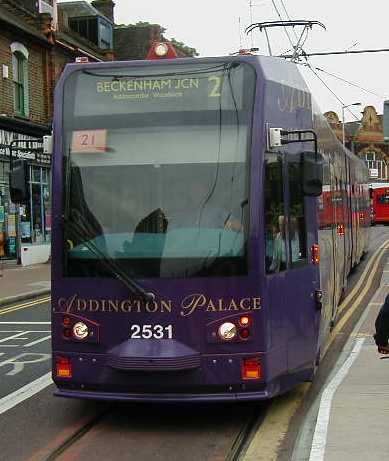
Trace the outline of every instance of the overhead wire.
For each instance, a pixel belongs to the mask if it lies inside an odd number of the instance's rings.
[[[315,72],[316,70],[344,82],[365,92],[381,98],[386,99],[385,97],[363,87],[355,83],[349,81],[323,69],[318,67],[314,67],[309,63],[307,54],[302,50],[308,38],[308,30],[306,30],[305,35],[299,48],[303,52],[303,56],[306,58],[306,63],[298,63],[308,67],[319,81],[324,85],[327,89],[338,101],[343,107],[346,104],[341,99],[320,76]],[[280,0],[283,10],[285,14],[289,21],[292,21],[288,13],[287,9],[283,0]],[[273,6],[280,20],[282,21],[282,17],[279,10],[276,5],[274,0],[272,0]],[[293,50],[297,49],[296,48],[291,39],[289,35],[285,26],[284,25],[284,29]],[[347,108],[348,111],[352,114],[355,119],[359,121],[359,119],[351,109]],[[297,35],[293,27],[293,33],[297,41],[298,39]],[[282,53],[282,55],[286,54],[289,50]]]
[[[283,29],[284,27],[285,34],[286,34],[290,44],[291,44],[292,48],[295,49],[295,46],[288,32],[286,27],[284,25]],[[278,16],[281,22],[282,21],[283,21],[282,17],[276,5],[274,0],[271,0],[274,8],[275,9]]]
[[[315,67],[315,69],[341,81],[359,89],[365,92],[373,95],[378,97],[382,99],[386,99],[388,98],[384,96],[374,92],[359,85],[355,83],[349,81],[343,78],[325,70],[321,68],[317,67]]]
[[[283,0],[280,0],[284,11],[289,21],[291,21],[291,19],[286,8]],[[296,33],[294,28],[292,28],[292,30],[296,40],[298,41],[298,37]]]
[[[330,92],[338,101],[342,106],[345,106],[345,104],[343,100],[336,94],[320,76],[315,71],[313,67],[310,63],[306,63],[307,66],[320,81]],[[355,114],[349,107],[345,108],[350,112],[357,121],[360,121],[360,118],[357,116]]]

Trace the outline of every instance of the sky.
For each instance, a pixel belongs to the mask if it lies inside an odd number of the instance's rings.
[[[265,34],[257,31],[248,37],[243,30],[252,22],[262,22],[280,20],[276,8],[283,19],[300,19],[320,21],[326,26],[326,30],[315,25],[309,32],[304,48],[305,53],[389,48],[388,22],[389,18],[389,2],[385,0],[370,0],[366,2],[351,0],[195,0],[191,1],[179,0],[144,0],[137,2],[126,0],[115,0],[115,23],[120,24],[134,24],[139,21],[159,24],[166,29],[165,38],[174,38],[197,50],[201,56],[222,56],[236,52],[241,48],[258,47],[260,54],[269,55]],[[350,55],[310,57],[309,61],[310,67],[298,65],[319,106],[323,112],[334,110],[342,119],[342,106],[357,103],[362,105],[344,109],[345,121],[360,119],[363,108],[372,104],[380,115],[383,111],[383,101],[389,98],[389,52],[377,53]],[[284,29],[269,29],[269,37],[273,55],[278,55],[292,48]],[[291,41],[295,44],[296,38],[292,29],[288,29]],[[313,73],[312,68],[329,88],[325,87],[318,77]],[[296,36],[300,35],[302,28],[295,28]]]

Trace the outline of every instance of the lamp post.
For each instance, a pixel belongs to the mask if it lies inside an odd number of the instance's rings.
[[[342,108],[342,142],[344,147],[345,145],[345,114],[344,112],[346,108],[353,106],[360,106],[361,104],[360,102],[356,102],[348,105],[343,105]]]

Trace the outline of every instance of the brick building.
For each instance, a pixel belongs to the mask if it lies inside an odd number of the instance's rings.
[[[364,160],[369,169],[371,183],[384,183],[389,182],[389,145],[384,143],[383,122],[383,116],[377,114],[376,109],[372,106],[366,106],[362,113],[362,117],[360,121],[350,122],[345,122],[345,136],[346,146]],[[335,112],[331,111],[324,114],[339,140],[342,142],[342,123]]]
[[[0,0],[0,258],[9,257],[33,258],[44,259],[48,256],[51,227],[50,192],[50,158],[42,156],[42,137],[51,132],[51,122],[53,110],[53,93],[55,84],[66,63],[73,62],[77,56],[86,56],[90,60],[97,61],[113,59],[113,18],[108,18],[100,11],[85,1],[57,4],[56,0]],[[10,154],[12,150],[13,158],[20,157],[28,158],[30,166],[30,205],[19,208],[9,200],[8,175],[10,167]],[[105,0],[94,1],[97,6],[106,4]]]

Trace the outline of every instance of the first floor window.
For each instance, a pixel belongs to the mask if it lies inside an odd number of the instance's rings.
[[[11,45],[12,57],[12,68],[14,91],[14,109],[16,114],[25,117],[27,117],[29,113],[29,103],[28,80],[28,50],[21,44],[16,42]]]

